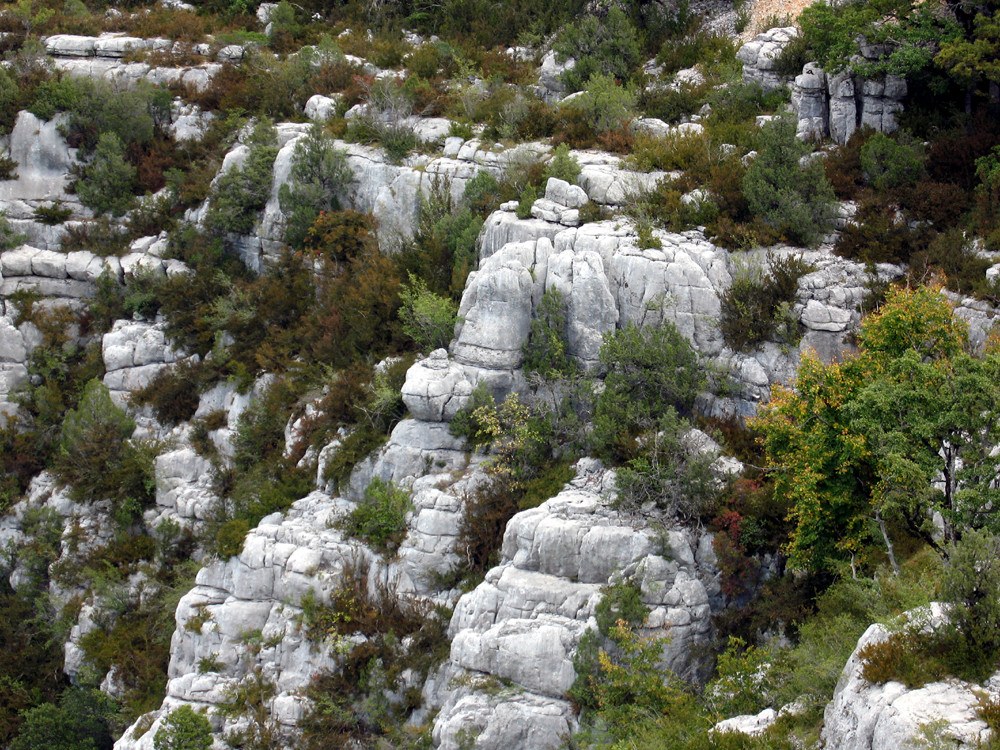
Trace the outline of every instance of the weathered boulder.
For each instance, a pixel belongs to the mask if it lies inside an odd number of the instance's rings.
[[[827,91],[827,75],[816,63],[807,63],[803,69],[802,73],[795,78],[792,93],[792,104],[797,112],[798,120],[796,134],[802,140],[821,140],[830,133],[830,108]]]
[[[771,91],[786,85],[789,77],[777,72],[777,60],[786,45],[799,35],[798,29],[793,26],[774,28],[757,35],[753,40],[743,45],[737,52],[737,59],[743,63],[743,80],[748,83],[757,83],[766,91]]]
[[[566,88],[561,79],[562,73],[575,67],[575,60],[571,58],[559,63],[555,51],[548,51],[543,58],[538,73],[538,83],[536,90],[539,96],[548,102],[557,101],[565,96]]]
[[[615,299],[611,292],[610,286],[600,254],[587,250],[578,253],[568,249],[549,257],[545,288],[558,290],[562,295],[566,308],[566,314],[568,322],[567,335],[569,351],[587,367],[596,366],[605,335],[615,329],[619,317]]]
[[[713,732],[722,733],[732,732],[752,736],[756,736],[764,733],[773,725],[779,714],[772,708],[767,708],[754,715],[742,715],[729,718],[718,722],[713,728]]]
[[[109,390],[112,400],[121,407],[127,406],[132,393],[146,387],[162,372],[174,363],[186,358],[186,354],[175,349],[167,340],[165,332],[166,323],[154,323],[138,320],[118,320],[102,340],[102,355],[105,366],[104,384]],[[153,425],[153,431],[157,432],[157,426]]]
[[[954,680],[932,683],[910,690],[903,684],[891,681],[881,685],[872,684],[862,677],[862,661],[858,653],[866,646],[884,641],[891,632],[885,627],[875,623],[862,635],[854,652],[846,664],[833,697],[825,711],[822,738],[828,750],[902,750],[913,747],[921,740],[924,728],[936,728],[949,747],[964,748],[981,747],[991,733],[978,712],[980,694],[984,692],[982,687]],[[935,602],[927,612],[914,614],[929,626],[940,624],[946,619],[944,608]]]
[[[467,402],[473,387],[467,378],[465,369],[456,363],[449,361],[447,351],[442,348],[433,352],[426,358],[417,362],[407,371],[406,380],[402,389],[403,402],[415,419],[433,422],[450,421],[459,409],[463,408]]]
[[[456,328],[456,336],[452,348],[452,353],[457,362],[497,370],[511,370],[519,367],[523,360],[522,347],[530,327],[534,284],[530,270],[531,265],[524,262],[526,255],[533,261],[539,252],[527,242],[514,245],[508,245],[482,263],[478,271],[470,274],[459,310],[460,321]],[[547,244],[545,240],[540,240],[536,245]]]

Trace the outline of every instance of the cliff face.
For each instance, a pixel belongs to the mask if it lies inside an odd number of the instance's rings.
[[[573,658],[608,585],[635,585],[650,612],[642,634],[668,638],[661,665],[684,678],[703,681],[709,666],[701,655],[713,636],[712,617],[725,608],[712,534],[699,527],[614,511],[614,473],[592,458],[576,462],[573,479],[537,507],[519,512],[507,523],[498,560],[478,586],[465,593],[443,582],[461,559],[457,543],[469,497],[488,480],[482,459],[447,427],[482,383],[499,399],[512,392],[531,394],[522,350],[545,291],[556,289],[566,303],[568,353],[585,371],[598,371],[600,344],[617,328],[673,323],[703,359],[732,381],[724,395],[703,394],[699,405],[706,415],[746,417],[794,376],[801,354],[813,349],[827,362],[848,352],[871,276],[862,264],[834,256],[830,242],[815,249],[773,247],[772,257],[799,256],[808,266],[789,311],[802,335],[796,343],[767,341],[747,354],[727,348],[720,327],[721,299],[746,260],[762,262],[767,250],[750,251],[738,260],[696,229],[677,234],[654,229],[650,244],[618,209],[639,191],[652,189],[665,173],[632,171],[619,157],[596,151],[575,151],[581,170],[575,185],[552,177],[524,219],[512,201],[488,216],[477,243],[478,267],[467,279],[451,344],[417,360],[407,372],[401,395],[408,412],[384,445],[357,465],[338,493],[324,475],[324,459],[338,444],[305,453],[300,465],[317,470],[313,489],[285,512],[268,515],[248,534],[240,552],[224,561],[195,552],[203,566],[176,608],[164,703],[125,731],[115,749],[149,750],[166,714],[182,704],[215,709],[231,704],[234,690],[252,680],[271,684],[265,713],[279,737],[293,738],[310,704],[304,692],[318,673],[344,669],[344,654],[308,624],[310,606],[329,604],[360,576],[366,589],[414,606],[454,608],[447,627],[448,656],[427,675],[410,669],[388,699],[401,704],[403,691],[421,696],[412,723],[431,722],[434,747],[455,750],[472,738],[480,750],[559,747],[579,725],[567,692],[576,678]],[[31,218],[36,207],[60,199],[82,219],[89,213],[64,189],[76,155],[52,122],[22,111],[8,143],[19,177],[0,183],[0,206],[28,243],[0,255],[0,412],[13,414],[12,392],[28,378],[28,363],[42,336],[9,296],[22,290],[38,294],[43,305],[73,309],[94,295],[102,273],[120,281],[142,274],[172,278],[192,273],[183,262],[166,258],[166,236],[141,237],[120,257],[58,251],[66,228],[46,226]],[[548,159],[551,148],[534,142],[511,148],[445,134],[441,122],[411,121],[426,151],[393,164],[380,148],[340,142],[353,178],[342,196],[346,205],[375,217],[382,246],[391,249],[415,235],[422,199],[445,189],[457,203],[470,180],[484,170],[496,176],[526,159]],[[194,421],[216,415],[207,438],[223,461],[232,459],[239,416],[267,393],[267,375],[246,392],[222,382],[201,395],[192,422],[165,428],[146,411],[136,412],[137,435],[168,441],[156,461],[156,499],[141,521],[151,533],[166,522],[197,532],[213,522],[220,499],[209,459],[195,448]],[[968,746],[985,736],[969,688],[935,684],[910,693],[890,684],[877,689],[861,681],[855,654],[827,711],[827,748],[901,748],[925,718],[944,718]],[[851,81],[808,67],[794,82],[800,136],[829,135],[842,144],[860,123],[891,131],[902,94],[899,81]],[[201,65],[165,69],[121,61],[126,50],[174,48],[162,40],[59,36],[46,41],[60,68],[74,75],[157,82],[175,77],[197,89],[243,49],[194,50],[207,58]],[[169,341],[164,320],[136,315],[99,337],[105,384],[119,406],[165,371],[197,358]],[[306,124],[282,123],[268,200],[251,234],[227,239],[248,269],[259,273],[277,261],[283,245],[285,218],[278,197]],[[342,523],[375,478],[395,482],[412,494],[404,539],[389,556],[344,533]],[[30,508],[48,507],[96,546],[114,538],[104,521],[108,506],[75,504],[45,473],[0,525],[0,546],[22,539],[22,520]],[[779,28],[742,48],[745,75],[768,86],[781,84],[770,63],[792,33]],[[54,589],[63,601],[75,593],[86,598],[65,647],[67,675],[75,676],[86,665],[80,643],[101,613],[98,597]],[[175,136],[197,138],[210,118],[178,103],[171,118]],[[993,313],[987,304],[955,299],[981,344]],[[248,718],[212,716],[216,736],[246,727]],[[220,174],[239,166],[249,149],[239,143],[226,156]],[[287,415],[286,451],[295,447],[302,415]],[[610,218],[586,222],[580,213],[590,203],[606,209]],[[333,104],[314,97],[306,111],[321,119]],[[875,270],[882,280],[901,276],[901,268],[883,263]],[[66,532],[59,553],[64,561],[79,555]],[[205,220],[206,203],[183,217],[194,226]],[[554,81],[554,61],[546,57],[541,79]],[[74,330],[75,341],[97,343],[94,335]],[[880,634],[872,629],[858,647]],[[102,684],[113,692],[113,673]]]

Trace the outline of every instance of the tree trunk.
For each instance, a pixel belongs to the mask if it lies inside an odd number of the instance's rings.
[[[894,552],[894,547],[888,534],[885,522],[880,512],[876,512],[875,518],[879,526],[887,551],[888,556],[895,576],[900,576],[900,570]]]

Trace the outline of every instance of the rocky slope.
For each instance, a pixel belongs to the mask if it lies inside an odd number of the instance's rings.
[[[468,278],[451,344],[414,363],[401,392],[410,417],[397,424],[387,444],[358,466],[340,494],[323,477],[324,450],[303,460],[317,462],[315,490],[250,531],[240,553],[227,560],[208,559],[177,608],[163,706],[127,729],[115,747],[149,749],[166,713],[181,704],[217,708],[230,700],[232,686],[261,676],[275,686],[267,711],[280,735],[291,738],[307,706],[303,691],[317,672],[341,668],[338,654],[319,643],[303,624],[303,598],[329,603],[346,578],[363,569],[370,589],[455,608],[448,629],[450,655],[426,681],[413,680],[424,701],[413,722],[431,721],[435,747],[455,750],[473,736],[479,749],[559,747],[578,721],[566,694],[575,677],[572,658],[607,584],[634,581],[651,611],[645,633],[670,638],[662,664],[683,677],[704,678],[706,665],[694,654],[712,638],[712,618],[724,605],[710,532],[673,523],[664,528],[611,509],[614,474],[590,458],[577,462],[574,479],[540,506],[517,514],[507,525],[499,562],[471,592],[441,589],[441,580],[458,562],[456,543],[468,494],[484,481],[483,463],[446,426],[482,382],[499,398],[512,391],[529,392],[521,351],[544,291],[557,288],[567,303],[568,352],[585,368],[596,369],[603,336],[619,327],[672,322],[704,358],[729,374],[734,383],[724,396],[703,395],[705,413],[746,416],[794,374],[801,354],[812,349],[829,362],[847,349],[870,278],[863,265],[834,256],[829,242],[814,250],[774,247],[775,256],[799,255],[813,269],[800,279],[792,315],[802,325],[799,342],[769,342],[748,354],[727,349],[719,327],[720,299],[743,263],[764,261],[764,249],[736,259],[698,231],[652,233],[660,247],[642,247],[635,226],[615,210],[665,175],[630,171],[618,157],[595,151],[577,151],[581,173],[575,185],[552,178],[523,220],[509,203],[488,217],[478,242],[479,266]],[[5,146],[18,165],[18,179],[0,182],[0,206],[29,243],[0,255],[0,410],[14,411],[9,395],[23,381],[40,333],[6,297],[22,289],[38,293],[46,305],[71,306],[92,295],[102,272],[121,280],[137,273],[173,275],[190,273],[180,261],[164,259],[165,237],[143,237],[121,258],[58,252],[63,230],[31,219],[38,206],[62,200],[82,219],[88,214],[64,188],[76,155],[59,133],[59,119],[44,123],[23,111]],[[380,148],[340,142],[353,176],[344,198],[348,206],[375,215],[382,244],[388,248],[414,235],[422,197],[444,188],[456,199],[481,169],[499,176],[509,165],[550,155],[549,146],[531,143],[512,148],[447,135],[446,121],[411,121],[427,151],[392,164]],[[921,724],[943,718],[958,741],[971,745],[985,736],[968,686],[937,684],[915,691],[863,683],[854,656],[827,712],[827,748],[901,748]],[[45,41],[59,68],[76,75],[204,86],[221,64],[242,58],[242,47],[184,50],[165,40],[57,36]],[[841,144],[860,124],[891,132],[905,86],[896,80],[868,81],[831,77],[809,65],[793,82],[800,136],[830,136]],[[169,430],[139,413],[137,436],[160,436],[172,441],[156,461],[156,503],[143,517],[151,531],[167,520],[194,531],[212,519],[218,501],[209,460],[193,449],[190,424]],[[162,320],[119,320],[101,340],[105,382],[117,404],[187,357],[166,339]],[[338,526],[373,478],[394,481],[412,493],[406,536],[391,560],[346,535]],[[292,152],[307,125],[282,123],[269,200],[252,235],[230,239],[246,266],[257,272],[278,258],[285,221],[277,195],[289,176]],[[111,537],[100,521],[105,506],[76,506],[44,474],[0,525],[0,543],[18,543],[21,519],[30,507],[50,507],[95,545]],[[267,390],[265,377],[248,394],[224,383],[201,395],[195,418],[223,412],[223,421],[208,437],[226,458],[240,414]],[[773,59],[792,32],[777,28],[743,47],[744,76],[769,86],[786,85],[773,71]],[[122,61],[123,54],[139,49],[201,55],[204,63],[179,69]],[[76,675],[84,658],[79,647],[99,603],[85,605],[66,646],[66,672]],[[956,300],[980,344],[992,324],[993,309],[971,300]],[[197,137],[207,118],[178,102],[171,120],[176,137]],[[580,210],[590,202],[609,209],[610,219],[584,223]],[[334,98],[312,98],[305,113],[323,120]],[[249,149],[239,144],[227,155],[221,172],[239,165]],[[239,727],[241,720],[214,718],[216,734]],[[540,71],[540,86],[556,80],[549,58]],[[884,264],[877,269],[880,279],[896,278],[902,269]],[[194,224],[204,220],[206,205],[185,217]],[[872,629],[858,646],[885,635]],[[295,420],[288,420],[287,440],[294,443]]]

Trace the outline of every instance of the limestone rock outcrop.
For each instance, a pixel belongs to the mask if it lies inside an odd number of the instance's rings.
[[[144,321],[130,321],[120,320],[115,323],[111,331],[104,335],[102,342],[102,351],[105,367],[104,383],[108,388],[114,401],[121,406],[125,405],[130,394],[147,386],[166,368],[185,357],[185,353],[177,351],[168,341],[165,333],[166,323],[151,323]]]
[[[574,712],[565,696],[576,676],[572,659],[580,639],[594,624],[592,616],[604,585],[625,580],[636,581],[651,612],[643,631],[671,638],[662,655],[664,666],[681,675],[694,676],[702,667],[693,656],[694,647],[710,638],[712,609],[721,604],[711,537],[675,527],[658,534],[644,521],[627,518],[609,508],[614,476],[594,460],[580,460],[576,478],[557,495],[536,508],[518,514],[506,525],[500,565],[489,571],[484,582],[457,602],[449,631],[452,639],[450,659],[424,689],[427,707],[440,707],[433,729],[437,747],[448,750],[459,748],[461,727],[475,727],[480,733],[472,736],[476,750],[497,750],[506,747],[556,748],[577,725]]]
[[[866,646],[884,641],[891,632],[884,626],[875,623],[863,634],[845,667],[832,700],[825,710],[823,736],[824,746],[830,750],[903,750],[922,740],[923,731],[936,732],[949,747],[964,748],[981,747],[991,733],[978,712],[980,694],[987,693],[995,698],[1000,691],[1000,674],[994,675],[984,687],[953,680],[931,683],[916,689],[909,689],[903,684],[891,681],[881,685],[870,683],[862,675],[862,661],[858,653]],[[917,614],[928,627],[941,624],[947,617],[941,604],[932,604],[929,611]]]
[[[759,34],[751,41],[740,47],[736,56],[743,64],[743,81],[758,83],[765,91],[770,91],[786,86],[789,77],[777,71],[777,62],[785,46],[799,35],[799,30],[793,26],[773,28]]]
[[[898,128],[897,119],[907,93],[906,79],[888,73],[871,78],[852,73],[849,69],[825,72],[816,62],[807,62],[799,75],[791,76],[778,72],[778,60],[785,46],[799,34],[795,27],[769,29],[742,46],[736,56],[743,64],[743,81],[758,84],[766,91],[788,86],[792,93],[792,108],[797,118],[797,135],[804,139],[821,139],[828,136],[839,144],[844,144],[857,129],[867,126],[879,132],[892,133]],[[884,50],[875,45],[860,45],[852,63],[875,62]]]

